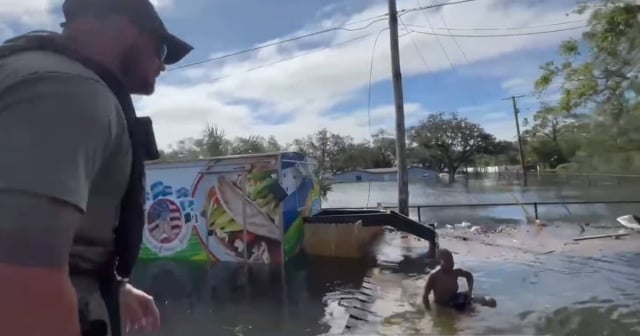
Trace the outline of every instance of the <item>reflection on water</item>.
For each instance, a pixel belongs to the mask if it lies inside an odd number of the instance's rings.
[[[156,335],[317,335],[329,331],[334,320],[339,319],[346,321],[347,315],[342,309],[332,313],[329,319],[325,318],[325,306],[332,305],[344,297],[351,297],[359,289],[368,266],[365,261],[310,259],[301,258],[288,265],[285,273],[286,285],[283,287],[282,268],[263,265],[248,265],[228,263],[192,263],[168,261],[141,263],[136,267],[132,281],[142,289],[151,293],[158,304],[162,318],[162,328]],[[334,326],[334,330],[344,328],[343,324]]]
[[[460,315],[443,309],[427,314],[421,306],[420,300],[428,269],[434,267],[424,259],[424,250],[417,250],[392,239],[378,251],[378,266],[372,269],[369,261],[357,262],[331,259],[301,258],[287,265],[287,269],[258,265],[163,262],[141,263],[136,267],[133,283],[155,296],[162,315],[162,328],[156,335],[288,336],[337,334],[343,332],[349,316],[344,306],[348,299],[358,296],[366,274],[375,279],[378,287],[375,301],[357,328],[346,333],[353,335],[532,335],[640,335],[640,254],[611,255],[600,257],[573,257],[558,255],[538,255],[519,262],[508,262],[456,256],[457,264],[473,272],[476,280],[475,293],[494,296],[498,302],[497,309],[482,308],[472,313]],[[485,182],[449,186],[410,185],[411,203],[512,202],[516,199],[524,201],[635,199],[633,188],[625,186],[580,189],[575,186],[538,185],[524,190],[516,186],[501,186]],[[507,223],[522,223],[533,210],[520,207],[497,207],[491,208],[425,210],[421,218],[445,224],[466,220],[475,225],[495,225]],[[635,206],[591,205],[540,208],[540,216],[548,222],[574,222],[590,223],[592,227],[615,227],[615,217],[633,212]],[[381,183],[371,184],[335,185],[326,206],[362,207],[371,187],[370,203],[395,203],[396,184]],[[568,225],[567,230],[577,230],[577,226]]]
[[[475,312],[460,315],[445,309],[436,309],[428,315],[419,303],[427,272],[432,265],[404,258],[404,262],[394,267],[379,266],[374,277],[380,289],[366,321],[348,335],[502,335],[525,334],[548,335],[640,335],[640,253],[593,258],[545,255],[517,263],[488,262],[467,258],[457,263],[474,273],[476,280],[475,290],[477,294],[494,296],[498,302],[498,308],[478,308]],[[286,285],[283,291],[281,269],[228,264],[202,264],[167,262],[144,263],[137,267],[134,282],[142,288],[151,292],[157,301],[162,315],[162,328],[156,335],[306,335],[338,334],[344,330],[349,315],[340,302],[357,294],[368,268],[366,263],[320,259],[309,259],[290,265],[286,272]]]

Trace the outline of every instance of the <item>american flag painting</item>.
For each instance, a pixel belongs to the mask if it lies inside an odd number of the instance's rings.
[[[180,187],[182,188],[177,189],[175,193],[177,199],[178,198],[188,198],[190,194],[190,190],[184,187]]]
[[[149,232],[155,241],[164,244],[170,243],[178,237],[184,226],[183,216],[179,206],[173,201],[169,199],[159,199],[149,207],[147,224]]]

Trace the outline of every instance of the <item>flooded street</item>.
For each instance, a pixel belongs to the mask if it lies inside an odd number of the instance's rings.
[[[399,239],[391,239],[389,248],[394,250],[394,240],[396,253],[387,252],[388,262],[382,267],[373,270],[369,276],[369,281],[375,284],[378,301],[366,307],[373,312],[368,322],[358,324],[350,334],[357,335],[591,335],[640,335],[640,253],[623,252],[595,257],[564,254],[541,254],[525,255],[517,252],[506,261],[501,258],[484,258],[483,253],[475,254],[461,253],[452,248],[457,265],[471,271],[475,277],[474,294],[494,296],[498,303],[498,308],[477,308],[473,313],[458,314],[446,309],[435,309],[430,313],[426,313],[420,302],[426,278],[425,274],[417,274],[417,265],[397,257],[393,260],[407,245]],[[462,278],[460,282],[461,289],[467,288]]]
[[[619,230],[615,217],[633,212],[634,205],[590,205],[540,208],[540,216],[547,225],[540,233],[530,228],[527,209],[519,207],[429,209],[420,215],[429,222],[438,222],[442,246],[452,249],[458,267],[464,267],[475,275],[475,294],[494,296],[498,302],[497,308],[479,308],[473,313],[460,315],[441,309],[426,313],[420,303],[427,272],[432,268],[422,256],[427,244],[397,233],[388,233],[378,252],[377,266],[371,261],[332,260],[313,258],[300,258],[287,265],[287,270],[260,265],[189,263],[167,261],[138,264],[133,282],[153,294],[162,314],[162,329],[155,335],[326,335],[343,333],[350,335],[514,335],[526,334],[547,335],[640,335],[640,237],[636,234],[626,238],[572,243],[570,239],[586,229],[586,234],[606,233]],[[633,189],[616,186],[581,189],[567,187],[537,186],[524,191],[512,186],[488,186],[477,183],[471,187],[411,185],[411,204],[424,204],[512,202],[514,197],[521,200],[608,200],[633,199]],[[335,185],[326,206],[363,207],[368,195],[372,207],[378,202],[395,203],[395,184]],[[446,224],[456,224],[462,221],[483,226],[515,225],[519,230],[503,236],[473,235],[463,231],[446,229]]]

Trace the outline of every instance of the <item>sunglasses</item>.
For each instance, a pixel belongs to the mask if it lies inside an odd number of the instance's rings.
[[[165,60],[167,55],[168,50],[166,44],[162,43],[158,43],[158,46],[156,51],[156,55],[160,61],[164,63]]]

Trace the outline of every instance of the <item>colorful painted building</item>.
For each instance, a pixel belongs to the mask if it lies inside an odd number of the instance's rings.
[[[303,217],[320,211],[321,202],[316,161],[295,151],[269,154],[232,156],[198,160],[146,163],[147,196],[145,223],[140,259],[167,259],[204,260],[263,263],[279,263],[297,254],[301,248],[304,235]]]

